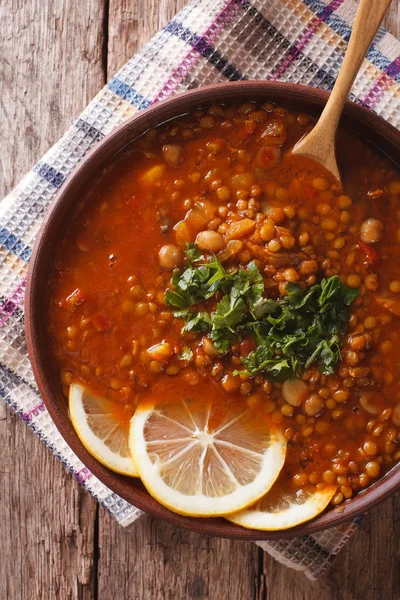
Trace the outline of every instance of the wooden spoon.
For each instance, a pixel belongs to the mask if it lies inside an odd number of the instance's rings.
[[[337,79],[328,101],[315,127],[293,147],[292,154],[305,156],[316,161],[325,167],[340,183],[341,179],[336,159],[335,142],[337,129],[341,114],[353,83],[368,49],[372,42],[392,0],[360,0],[348,47]]]

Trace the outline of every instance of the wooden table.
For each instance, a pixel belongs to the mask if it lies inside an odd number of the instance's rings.
[[[163,599],[230,600],[360,600],[400,600],[400,494],[372,512],[368,521],[342,552],[329,575],[316,583],[278,564],[253,544],[202,537],[146,517],[128,531],[121,528],[77,483],[28,428],[1,401],[0,406],[0,600],[159,600]],[[0,117],[1,161],[0,198],[10,191],[25,173],[60,136],[112,74],[185,4],[183,0],[0,0],[0,59],[1,104]],[[399,5],[395,0],[385,25],[400,37]]]

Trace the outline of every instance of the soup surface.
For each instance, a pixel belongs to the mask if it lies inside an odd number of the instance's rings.
[[[67,397],[71,382],[80,382],[100,396],[115,401],[127,423],[138,402],[211,398],[225,407],[234,402],[252,407],[282,431],[288,441],[287,458],[281,477],[297,489],[324,483],[338,486],[331,503],[338,505],[372,483],[400,460],[400,401],[399,378],[400,296],[400,176],[389,163],[353,135],[341,131],[338,147],[343,190],[317,164],[300,157],[291,157],[287,152],[313,125],[314,117],[268,103],[258,105],[251,102],[235,106],[214,106],[177,119],[144,134],[104,174],[82,202],[61,246],[48,287],[48,330],[54,362]]]

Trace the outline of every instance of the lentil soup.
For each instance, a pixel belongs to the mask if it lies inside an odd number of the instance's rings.
[[[97,394],[116,403],[127,423],[137,403],[187,397],[198,399],[210,398],[226,410],[233,403],[247,405],[283,432],[288,442],[286,461],[280,477],[296,490],[329,484],[338,487],[331,503],[337,506],[371,484],[400,460],[400,411],[398,338],[400,334],[400,173],[360,140],[342,130],[339,137],[339,162],[343,178],[343,190],[317,164],[287,152],[313,126],[314,117],[274,105],[273,103],[215,106],[178,118],[141,136],[98,180],[82,204],[62,243],[48,287],[48,330],[54,363],[67,397],[72,382],[80,382]],[[290,308],[293,297],[311,298],[307,313],[298,301],[297,337],[268,346],[268,362],[257,354],[262,345],[257,335],[271,314],[269,328]],[[327,285],[336,286],[335,323],[327,325],[306,356],[304,347],[311,344],[309,326]],[[218,328],[214,316],[224,298],[237,300],[238,294],[246,306],[235,320]],[[249,292],[237,291],[239,278],[249,283]],[[212,290],[210,282],[217,273],[223,283]],[[253,308],[266,298],[273,304],[264,303],[262,315]],[[199,293],[208,269],[207,291]],[[258,286],[258,297],[251,299],[249,294]],[[286,348],[299,348],[298,355]]]

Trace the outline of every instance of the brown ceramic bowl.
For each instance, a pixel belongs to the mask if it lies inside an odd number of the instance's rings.
[[[146,130],[172,118],[197,108],[215,103],[241,102],[251,100],[267,100],[313,113],[319,113],[327,101],[328,93],[307,87],[289,84],[254,81],[215,85],[193,90],[147,108],[115,130],[95,146],[67,179],[46,217],[37,238],[30,264],[26,297],[26,332],[30,358],[38,386],[47,408],[64,439],[89,469],[113,491],[147,513],[188,529],[209,535],[247,540],[266,539],[275,539],[307,534],[340,524],[365,512],[392,494],[400,487],[400,464],[395,467],[383,478],[366,490],[336,509],[328,510],[312,521],[293,529],[280,532],[260,532],[244,529],[220,518],[206,519],[184,517],[170,511],[151,497],[139,480],[130,478],[113,473],[94,459],[82,445],[71,424],[59,380],[50,368],[49,350],[44,322],[45,305],[42,292],[52,267],[53,260],[68,224],[73,217],[78,200],[83,197],[93,181],[100,176],[102,171],[123,148]],[[344,111],[343,120],[346,126],[361,136],[400,166],[400,132],[373,113],[353,103],[348,102]]]

